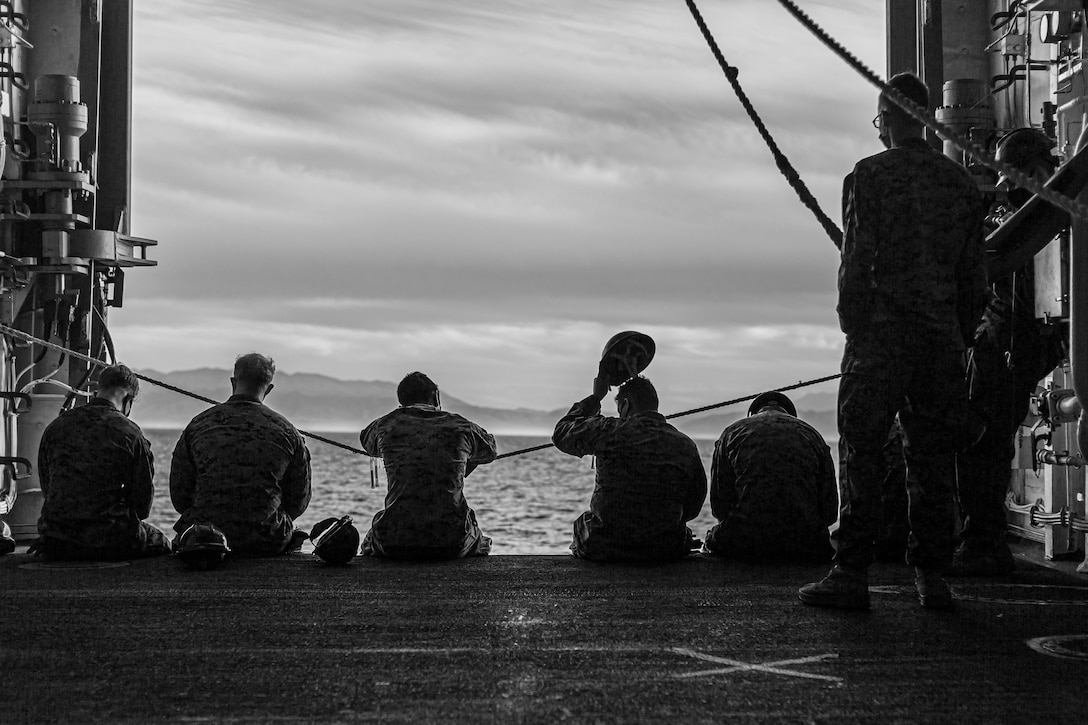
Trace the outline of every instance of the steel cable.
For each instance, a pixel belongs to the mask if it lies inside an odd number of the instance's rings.
[[[0,322],[0,331],[22,340],[47,347],[100,367],[108,367],[110,363],[68,349],[62,346],[46,341]],[[217,405],[221,402],[183,389],[162,381],[154,379],[133,371],[135,376],[139,379],[154,385],[209,404]],[[307,431],[299,430],[302,435],[346,450],[365,455],[365,452],[347,445]]]
[[[30,334],[4,324],[0,322],[0,333],[7,334],[22,340],[67,353],[76,358],[100,367],[107,367],[111,364],[40,339]],[[221,402],[186,390],[168,383],[134,372],[137,378],[151,384],[215,406]],[[665,417],[671,419],[726,406],[753,399],[760,394],[755,394],[699,408],[672,414]],[[357,454],[370,456],[365,451],[311,432],[299,430],[302,435]],[[816,384],[841,377],[840,373],[775,389],[780,392]],[[555,445],[550,443],[498,455],[497,460],[552,447]]]

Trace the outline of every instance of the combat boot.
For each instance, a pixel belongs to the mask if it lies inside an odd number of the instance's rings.
[[[8,554],[14,552],[16,547],[16,543],[13,537],[10,529],[6,522],[0,521],[0,555]]]
[[[920,603],[924,608],[942,610],[952,609],[954,599],[948,585],[936,570],[927,570],[915,567],[915,584]]]
[[[807,584],[799,589],[798,596],[802,603],[813,606],[847,609],[868,609],[870,604],[867,569],[846,567],[836,564],[822,581]]]
[[[971,577],[1004,576],[1013,573],[1015,569],[1015,564],[1013,556],[1007,544],[1002,540],[990,547],[970,546],[966,544],[961,544],[954,553],[951,565],[945,573],[949,576],[956,577]]]

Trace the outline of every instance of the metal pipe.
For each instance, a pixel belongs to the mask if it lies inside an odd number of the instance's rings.
[[[1069,350],[1073,389],[1082,405],[1078,423],[1077,439],[1082,457],[1088,457],[1088,411],[1082,403],[1088,399],[1088,315],[1088,220],[1073,218],[1070,247],[1069,318],[1070,339]],[[1082,123],[1082,131],[1077,143],[1077,150],[1088,147],[1088,127]],[[1088,189],[1078,194],[1078,200],[1088,203]],[[1087,113],[1084,122],[1088,123]]]
[[[1081,468],[1085,463],[1084,457],[1067,453],[1061,453],[1050,450],[1043,449],[1036,452],[1036,459],[1038,463],[1049,465],[1067,466],[1075,468]]]

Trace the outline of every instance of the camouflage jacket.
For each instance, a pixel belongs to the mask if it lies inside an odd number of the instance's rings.
[[[843,196],[844,235],[841,249],[838,310],[841,328],[847,334],[865,333],[872,326],[900,326],[940,348],[963,349],[972,338],[986,302],[983,221],[986,210],[976,182],[963,167],[940,154],[921,139],[909,139],[899,146],[859,161],[844,183]]]
[[[478,465],[493,462],[497,454],[495,438],[482,428],[461,416],[423,403],[401,407],[370,423],[360,434],[361,447],[370,455],[383,458],[388,486],[384,509],[373,518],[372,532],[386,547],[459,548],[466,539],[477,535],[475,517],[463,494],[464,480]]]
[[[655,541],[668,548],[675,548],[675,542],[683,540],[687,522],[698,516],[706,497],[707,479],[696,444],[656,412],[641,413],[625,418],[600,416],[600,402],[592,395],[573,405],[569,412],[556,424],[552,439],[558,449],[574,456],[596,455],[595,487],[591,497],[590,510],[600,526],[590,534],[606,538],[614,549],[626,545],[645,550]]]
[[[149,515],[154,495],[154,462],[150,444],[139,427],[107,400],[96,397],[86,404],[63,413],[47,426],[40,443],[38,454],[38,474],[44,498],[38,529],[42,536],[93,548],[106,548],[135,542],[140,521]]]
[[[712,514],[733,536],[767,542],[773,547],[785,541],[827,541],[827,527],[837,519],[838,493],[834,465],[829,447],[820,433],[807,423],[784,412],[765,411],[737,421],[727,427],[716,443],[710,478],[710,500]]]
[[[226,401],[197,415],[184,430],[173,452],[170,479],[171,500],[180,517],[174,528],[179,534],[194,523],[210,523],[223,530],[233,551],[261,554],[278,553],[294,530],[293,521],[306,510],[311,497],[310,456],[303,438],[289,421],[254,398],[235,394]]]

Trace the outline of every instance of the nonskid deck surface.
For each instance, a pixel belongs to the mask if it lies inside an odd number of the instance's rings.
[[[334,569],[303,553],[273,560],[235,560],[215,572],[188,572],[174,560],[145,560],[114,568],[43,568],[23,553],[0,558],[0,723],[93,722],[791,722],[1074,722],[1086,718],[1082,692],[1088,669],[1088,581],[1027,564],[1014,578],[954,581],[960,605],[952,614],[920,609],[906,567],[880,563],[873,569],[871,612],[843,612],[810,608],[797,603],[796,587],[823,575],[825,566],[761,567],[701,559],[670,565],[597,565],[562,556],[509,556],[415,565],[361,559]]]

